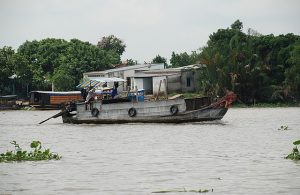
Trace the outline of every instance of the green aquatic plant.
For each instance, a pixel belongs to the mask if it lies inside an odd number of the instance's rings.
[[[32,141],[32,144],[31,142],[30,146],[32,149],[33,150],[29,152],[25,150],[22,150],[22,149],[16,141],[12,141],[11,144],[14,145],[15,149],[14,151],[8,151],[5,153],[1,153],[0,156],[0,162],[22,161],[35,161],[46,160],[50,160],[55,159],[53,160],[58,160],[62,157],[57,154],[51,152],[50,149],[43,149],[42,145],[40,141]]]
[[[280,130],[288,130],[288,126],[286,124],[285,126],[283,125],[279,128],[277,129]]]
[[[186,190],[185,188],[182,190],[166,190],[151,192],[154,193],[167,193],[182,192],[187,192],[202,193],[206,193],[210,191],[213,192],[213,189],[209,190],[205,189],[201,190],[202,189],[196,190]]]
[[[285,157],[287,159],[296,160],[300,160],[300,155],[299,151],[297,147],[297,145],[300,145],[300,140],[298,140],[292,143],[295,145],[295,146],[290,154]]]
[[[32,106],[24,106],[26,107],[21,107],[21,110],[27,111],[36,110],[36,108]]]

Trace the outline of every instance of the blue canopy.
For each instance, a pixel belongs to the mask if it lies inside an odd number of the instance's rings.
[[[125,80],[120,78],[114,77],[109,78],[105,77],[92,77],[87,81],[85,81],[78,85],[77,88],[82,88],[91,87],[89,86],[94,87],[101,83],[114,82],[125,82]]]
[[[93,80],[89,80],[89,81],[82,82],[81,84],[77,85],[77,88],[82,88],[93,87],[101,83],[101,82]]]

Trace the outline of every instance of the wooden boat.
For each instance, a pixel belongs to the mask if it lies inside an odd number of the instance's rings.
[[[41,109],[61,109],[61,104],[72,101],[81,100],[82,100],[81,92],[79,91],[60,92],[46,91],[31,91],[30,94],[30,105],[36,108]]]
[[[236,94],[231,93],[211,104],[202,107],[197,104],[197,99],[186,99],[180,98],[164,100],[138,102],[140,101],[132,101],[128,102],[124,101],[119,102],[115,101],[114,103],[102,101],[95,101],[88,103],[80,102],[69,104],[62,110],[61,115],[64,123],[68,123],[79,124],[84,123],[91,124],[134,123],[178,123],[193,122],[217,120],[222,119],[229,107],[236,99]],[[186,105],[189,101],[189,106]]]
[[[12,109],[16,109],[17,107],[16,100],[17,102],[17,95],[6,95],[4,96],[0,96],[0,110]]]

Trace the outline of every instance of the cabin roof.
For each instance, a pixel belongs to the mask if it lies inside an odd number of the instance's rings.
[[[120,78],[114,77],[106,78],[108,77],[88,77],[88,80],[81,82],[78,86],[77,84],[77,88],[85,88],[89,86],[92,86],[93,87],[99,84],[99,83],[116,82],[125,82],[125,80]]]
[[[58,94],[56,95],[63,94],[67,94],[65,95],[69,94],[71,95],[72,94],[79,94],[82,92],[78,91],[32,91],[29,93],[34,93],[49,94]]]
[[[17,98],[17,95],[7,95],[3,96],[0,96],[0,99],[13,99]]]

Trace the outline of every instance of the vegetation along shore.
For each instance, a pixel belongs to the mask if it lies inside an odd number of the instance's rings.
[[[299,105],[300,95],[300,36],[291,33],[284,35],[263,35],[253,29],[243,30],[243,23],[239,19],[226,29],[220,29],[210,34],[207,44],[190,53],[177,53],[173,52],[168,64],[167,59],[159,55],[153,58],[152,63],[165,63],[166,67],[179,67],[197,63],[207,65],[199,70],[200,78],[198,82],[200,91],[198,93],[212,97],[222,96],[226,88],[238,94],[238,101],[242,104],[260,106]],[[38,90],[50,90],[53,83],[58,91],[74,90],[74,88],[80,81],[84,72],[106,70],[114,67],[113,65],[121,63],[121,57],[126,48],[126,43],[113,35],[102,38],[96,45],[76,39],[67,40],[51,38],[40,40],[26,41],[15,50],[8,46],[0,48],[0,95],[15,94],[25,97],[29,91]],[[133,59],[126,59],[127,66],[138,63]]]

